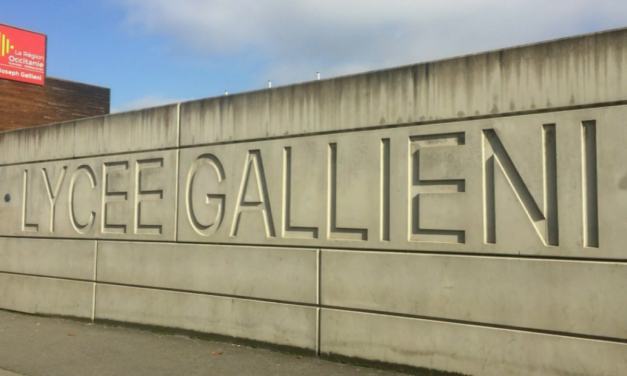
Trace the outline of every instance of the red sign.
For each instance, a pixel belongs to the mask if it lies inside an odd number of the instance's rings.
[[[46,69],[46,35],[23,30],[3,25],[0,24],[0,78],[30,83],[40,85],[44,85]]]

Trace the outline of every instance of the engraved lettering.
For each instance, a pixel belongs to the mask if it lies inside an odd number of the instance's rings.
[[[48,174],[47,169],[43,167],[42,172],[46,186],[49,200],[50,204],[50,232],[53,234],[54,230],[55,210],[59,192],[67,170],[67,166],[64,166],[61,171],[61,172],[54,189],[52,187]]]
[[[93,190],[96,186],[96,178],[94,173],[90,166],[82,165],[75,171],[70,181],[69,198],[69,210],[71,222],[74,229],[81,234],[85,234],[89,232],[93,226],[96,218],[96,213],[90,210],[89,218],[86,223],[80,223],[77,218],[75,202],[75,196],[76,184],[81,175],[86,175]]]
[[[23,177],[23,193],[22,216],[22,232],[38,232],[39,228],[39,224],[29,223],[27,219],[27,215],[28,187],[28,170],[24,170]]]
[[[237,236],[242,215],[247,212],[257,212],[261,214],[264,222],[266,235],[268,237],[275,237],[275,231],[268,193],[266,181],[260,150],[250,150],[248,154],[241,183],[234,216],[231,232],[231,236]]]
[[[284,148],[283,165],[283,205],[282,228],[282,236],[285,238],[293,238],[316,239],[318,238],[318,227],[293,226],[291,223],[291,187],[292,155],[291,147]]]
[[[327,218],[327,237],[330,239],[366,241],[368,240],[368,229],[337,227],[337,143],[330,143],[328,151],[328,177]]]
[[[151,224],[145,223],[146,219],[142,217],[142,204],[163,200],[163,190],[159,189],[144,189],[145,181],[145,176],[150,170],[163,168],[164,161],[161,157],[156,159],[140,160],[136,161],[135,176],[135,186],[136,186],[134,222],[134,233],[139,234],[158,235],[162,234],[162,225],[158,224]]]
[[[207,187],[203,186],[202,188],[213,190],[220,190],[221,182],[225,180],[225,173],[222,165],[219,159],[213,154],[205,154],[198,157],[191,166],[188,174],[186,194],[186,203],[188,219],[193,228],[199,235],[206,236],[212,236],[220,227],[224,218],[225,204],[226,194],[212,193],[204,194],[205,205],[215,208],[215,215],[213,221],[207,224],[202,223],[197,216],[193,198],[195,183],[198,179],[198,175],[205,170],[212,171],[215,175],[215,179],[211,179]],[[208,174],[211,178],[214,174]],[[206,170],[204,166],[210,167]]]
[[[596,136],[596,121],[587,121],[582,123],[582,151],[583,203],[584,232],[583,237],[585,247],[599,248],[598,218],[598,201],[597,178],[597,159]]]
[[[383,241],[390,241],[390,184],[390,138],[381,139],[381,152],[380,175],[380,239]]]
[[[409,222],[409,241],[418,242],[465,243],[465,231],[458,229],[449,229],[425,228],[423,224],[428,216],[421,204],[421,199],[435,199],[445,197],[449,200],[452,194],[465,193],[465,179],[453,179],[449,178],[436,180],[439,176],[423,179],[420,169],[421,153],[442,152],[448,159],[455,161],[455,154],[456,148],[465,145],[465,133],[451,133],[449,134],[435,134],[423,136],[415,136],[410,138],[410,152]],[[454,218],[450,215],[446,220]],[[450,173],[459,173],[459,171],[453,171]],[[442,207],[437,210],[442,212]],[[438,162],[444,164],[444,160]]]
[[[494,129],[483,130],[484,184],[484,216],[485,242],[489,244],[496,244],[495,195],[495,170],[498,165],[506,178],[540,238],[547,245],[557,246],[559,236],[558,232],[557,201],[557,171],[555,126],[552,124],[543,126],[543,152],[544,172],[543,176],[544,196],[544,213],[540,208],[531,194],[497,134]]]
[[[102,219],[102,233],[119,234],[125,234],[127,230],[127,224],[112,223],[110,218],[112,215],[110,211],[110,206],[116,204],[122,203],[128,199],[128,191],[110,191],[111,179],[110,174],[115,173],[120,173],[128,170],[128,162],[113,162],[111,163],[105,163],[103,167],[103,182]]]

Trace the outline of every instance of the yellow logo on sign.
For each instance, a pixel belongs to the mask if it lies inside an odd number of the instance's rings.
[[[11,49],[14,49],[14,46],[10,44],[10,41],[6,34],[4,34],[0,33],[2,40],[2,45],[1,56],[3,56],[3,57],[10,52]]]

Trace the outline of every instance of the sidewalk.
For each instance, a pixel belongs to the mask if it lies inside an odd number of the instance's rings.
[[[172,335],[163,335],[140,330],[52,318],[47,318],[0,311],[0,376],[141,376],[201,375],[205,376],[222,375],[255,376],[278,375],[326,376],[330,375],[353,376],[384,376],[401,375],[396,373],[336,363],[308,356],[299,356],[219,342],[213,342]]]

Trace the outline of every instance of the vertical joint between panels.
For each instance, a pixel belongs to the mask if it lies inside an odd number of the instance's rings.
[[[180,148],[176,152],[176,160],[175,175],[177,179],[174,189],[175,189],[174,215],[174,232],[173,239],[175,242],[178,241],[179,221],[180,195],[181,193],[179,187],[179,183],[182,178],[180,175]]]
[[[180,159],[181,137],[181,103],[177,103],[176,116],[177,142],[175,174],[177,181],[175,182],[175,186],[174,221],[174,241],[178,241],[178,217],[180,193],[179,186],[179,182],[181,181],[180,170]]]
[[[91,321],[94,322],[95,320],[96,303],[97,283],[98,273],[97,275],[98,255],[98,248],[99,242],[95,240],[94,251],[94,264],[93,281],[92,304],[92,310]]]
[[[320,356],[321,331],[321,306],[320,308],[321,302],[321,260],[322,250],[317,248],[317,269],[316,302],[317,306],[316,311],[317,309],[316,316],[316,352],[317,356]]]
[[[176,114],[176,132],[177,148],[181,148],[181,103],[177,103]]]

